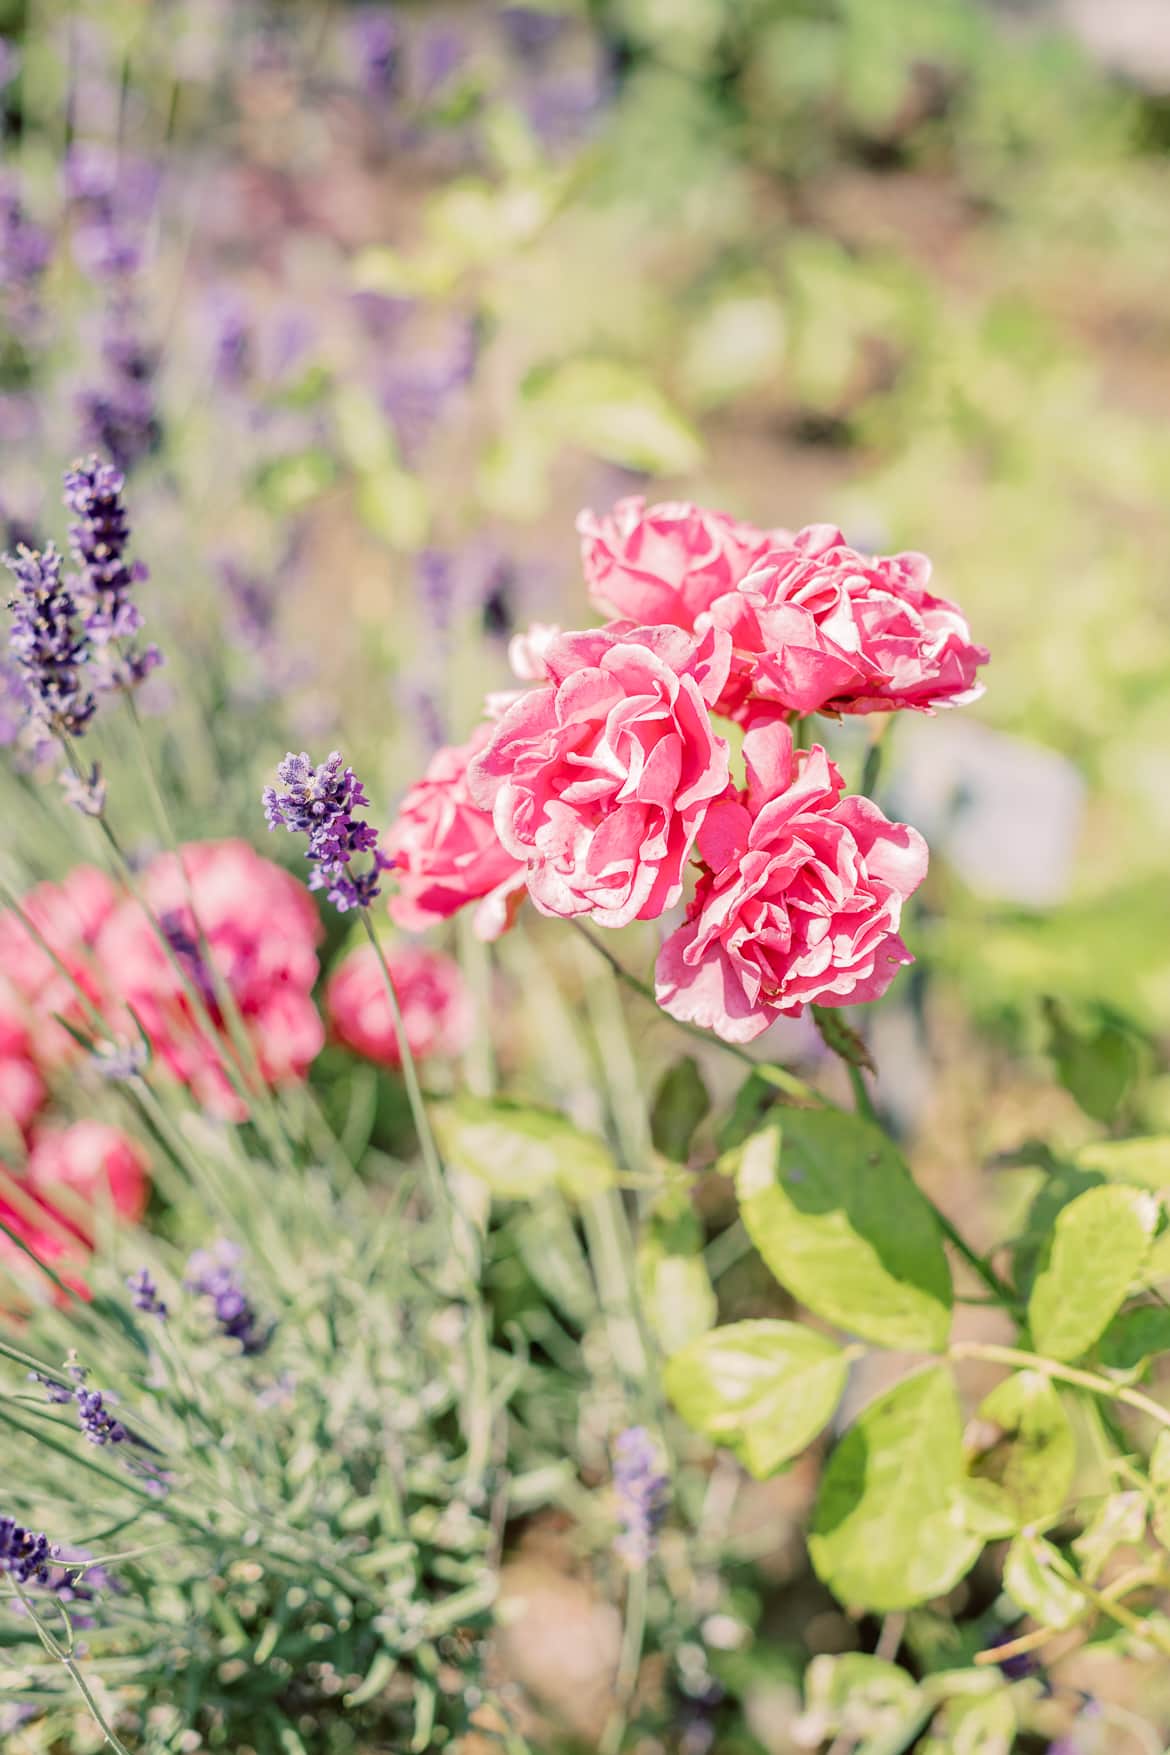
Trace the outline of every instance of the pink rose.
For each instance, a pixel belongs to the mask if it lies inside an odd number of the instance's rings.
[[[467,781],[468,762],[490,741],[494,727],[484,723],[463,746],[443,748],[432,759],[422,779],[409,789],[383,847],[393,859],[397,891],[388,904],[391,917],[405,931],[420,931],[453,915],[470,902],[480,901],[475,924],[481,937],[496,938],[510,923],[523,892],[524,868],[501,844],[490,813],[472,800]]]
[[[436,1055],[454,1056],[468,1044],[472,1022],[470,1003],[457,962],[423,947],[396,945],[386,951],[412,1054],[417,1061]],[[383,1066],[397,1068],[401,1060],[378,958],[371,945],[363,944],[347,955],[331,976],[326,989],[327,1007],[335,1036],[356,1053]]]
[[[972,641],[967,623],[955,605],[926,591],[931,565],[925,556],[914,553],[869,558],[847,546],[840,531],[827,524],[804,528],[789,544],[762,555],[733,591],[710,605],[710,621],[730,634],[737,653],[721,709],[750,720],[753,699],[803,714],[815,711],[858,713],[967,704],[983,693],[975,673],[990,655]]]
[[[241,1108],[222,1068],[229,1039],[217,996],[215,975],[231,990],[264,1079],[273,1085],[303,1075],[323,1044],[324,1030],[311,994],[318,972],[319,917],[302,884],[239,840],[187,844],[181,851],[185,877],[174,854],[156,858],[141,879],[146,902],[167,937],[186,978],[181,980],[138,903],[127,898],[104,924],[95,949],[111,994],[131,1006],[169,1070],[219,1113],[237,1117]],[[211,1017],[220,1046],[211,1044],[187,992],[194,986]],[[192,901],[215,971],[208,966],[191,911]]]
[[[145,1212],[149,1189],[146,1160],[140,1148],[117,1128],[99,1120],[85,1119],[65,1127],[48,1129],[37,1135],[26,1166],[24,1182],[30,1193],[50,1212],[87,1243],[92,1243],[98,1218],[105,1207],[126,1222],[137,1223]]]
[[[563,635],[545,649],[549,679],[510,706],[470,765],[467,778],[475,802],[493,809],[496,830],[509,855],[526,863],[528,890],[543,913],[564,917],[588,914],[601,926],[619,927],[636,918],[656,918],[681,895],[684,866],[711,801],[726,789],[728,775],[728,745],[712,731],[708,708],[725,686],[730,654],[727,638],[712,631],[698,639],[671,627],[618,626]]]
[[[47,1090],[34,1056],[31,1040],[20,1013],[10,1009],[0,995],[0,1140],[13,1133],[25,1135],[47,1098]]]
[[[913,960],[898,935],[902,904],[924,878],[928,856],[925,842],[913,828],[889,822],[875,805],[863,797],[840,798],[843,780],[820,746],[796,757],[787,725],[776,719],[749,732],[743,741],[749,784],[740,798],[729,797],[712,806],[698,840],[705,868],[683,925],[666,940],[658,957],[656,990],[659,1003],[674,1017],[710,1028],[726,1040],[741,1043],[754,1039],[782,1014],[797,1014],[808,1002],[830,1007],[875,1000],[885,991],[899,967]]]
[[[103,924],[117,902],[117,891],[109,878],[96,868],[81,865],[58,884],[40,883],[23,897],[21,907],[31,926],[14,910],[0,911],[0,997],[4,997],[5,1009],[22,1017],[28,1033],[31,1058],[43,1069],[51,1069],[77,1056],[76,1041],[56,1021],[57,1014],[82,1029],[90,1026],[78,989],[96,1006],[102,998],[102,984],[93,960],[93,947]]]
[[[585,577],[594,601],[639,625],[671,624],[691,631],[698,615],[735,586],[762,552],[791,540],[787,531],[767,532],[689,503],[665,503],[646,509],[641,497],[620,500],[609,515],[601,517],[586,509],[577,518]]]

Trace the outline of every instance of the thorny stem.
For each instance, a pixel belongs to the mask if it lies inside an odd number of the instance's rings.
[[[433,1203],[447,1226],[460,1273],[468,1316],[468,1378],[465,1416],[468,1444],[467,1473],[469,1485],[479,1493],[490,1457],[492,1417],[490,1390],[490,1361],[488,1329],[475,1266],[470,1259],[464,1215],[460,1213],[448,1187],[417,1074],[402,1012],[387,959],[369,916],[368,907],[359,910],[364,930],[377,960],[392,1018],[402,1074]]]

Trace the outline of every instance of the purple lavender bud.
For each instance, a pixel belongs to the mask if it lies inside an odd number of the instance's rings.
[[[94,1050],[89,1058],[91,1065],[103,1079],[113,1083],[127,1082],[139,1076],[148,1064],[148,1051],[143,1042],[126,1044],[106,1045]]]
[[[540,61],[549,49],[563,33],[569,22],[565,15],[532,6],[519,4],[507,4],[499,8],[499,19],[509,46],[522,58],[528,61]]]
[[[616,1440],[613,1480],[621,1531],[614,1544],[615,1550],[631,1568],[645,1567],[654,1551],[657,1531],[666,1512],[668,1479],[661,1471],[653,1444],[645,1428],[633,1427],[622,1432]]]
[[[31,1532],[8,1517],[0,1517],[0,1572],[10,1575],[20,1584],[48,1584],[50,1575],[49,1566],[57,1551],[44,1534]]]
[[[123,499],[124,475],[95,455],[76,464],[64,477],[64,503],[76,518],[69,530],[70,551],[80,570],[74,582],[78,602],[85,616],[85,627],[101,659],[98,687],[135,688],[162,660],[157,648],[121,644],[115,653],[108,650],[115,642],[129,643],[142,626],[141,612],[131,598],[132,587],[149,576],[145,564],[126,560],[130,529]]]
[[[440,25],[428,30],[421,40],[419,52],[419,71],[423,97],[434,97],[452,77],[466,59],[467,45],[461,33],[451,25]]]
[[[354,814],[370,803],[352,769],[343,767],[341,753],[334,751],[325,762],[314,768],[307,753],[288,753],[276,770],[285,790],[266,788],[262,797],[270,831],[282,825],[291,833],[303,833],[309,838],[306,856],[316,867],[309,880],[310,889],[327,888],[328,898],[341,913],[355,907],[368,907],[380,892],[379,877],[391,864],[377,846],[377,831]],[[372,866],[359,875],[348,869],[354,853],[371,854]]]
[[[50,543],[43,552],[21,547],[15,556],[5,555],[3,561],[17,581],[18,591],[8,602],[13,615],[9,650],[19,672],[31,724],[46,732],[80,736],[95,712],[96,699],[87,685],[86,662],[91,650],[87,636],[76,627],[77,609],[70,591],[61,579],[61,558]]]
[[[262,1325],[241,1281],[238,1270],[243,1250],[224,1239],[218,1239],[210,1249],[196,1251],[188,1260],[185,1284],[194,1293],[211,1301],[216,1321],[225,1337],[238,1341],[242,1354],[255,1355],[265,1350],[271,1336],[271,1329]]]
[[[242,300],[229,293],[220,293],[214,296],[210,309],[212,332],[212,369],[216,381],[225,388],[234,390],[242,387],[252,375],[256,364],[256,341],[250,314]]]
[[[383,100],[393,95],[398,84],[401,67],[402,38],[399,26],[389,9],[377,7],[362,7],[355,13],[352,23],[352,41],[360,78],[367,96],[375,100]]]
[[[129,376],[115,376],[109,382],[81,390],[75,400],[79,421],[88,443],[97,450],[108,454],[120,469],[128,471],[158,448],[162,430],[150,388]]]
[[[49,233],[29,218],[15,183],[6,178],[0,180],[0,287],[6,292],[5,315],[16,334],[24,334],[33,328],[40,309],[37,295],[46,269],[52,256],[53,242]]]
[[[213,974],[204,958],[193,920],[188,911],[176,909],[160,913],[158,924],[162,933],[174,952],[177,960],[216,1022],[222,1022]]]
[[[126,1283],[131,1295],[131,1300],[134,1308],[142,1313],[156,1317],[161,1321],[165,1321],[168,1314],[168,1305],[159,1297],[157,1285],[146,1267],[142,1267],[136,1274],[128,1277]]]
[[[100,818],[104,813],[107,795],[106,784],[99,765],[95,762],[84,772],[66,771],[58,777],[66,802],[82,814],[95,819]]]
[[[83,1552],[61,1552],[59,1566],[53,1568],[46,1582],[47,1587],[68,1609],[70,1623],[76,1629],[88,1629],[97,1625],[97,1617],[89,1611],[102,1591],[116,1593],[122,1589],[117,1580],[101,1564],[88,1564],[89,1556]]]
[[[75,1393],[80,1428],[87,1441],[96,1446],[117,1445],[127,1441],[129,1435],[125,1427],[106,1407],[103,1392],[79,1386]]]

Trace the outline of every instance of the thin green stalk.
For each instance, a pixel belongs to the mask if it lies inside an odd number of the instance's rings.
[[[1142,1392],[1113,1382],[1106,1377],[1052,1360],[1030,1351],[992,1343],[968,1341],[953,1343],[947,1354],[953,1359],[974,1358],[1005,1365],[1015,1369],[1028,1369],[1110,1400],[1116,1401],[1143,1413],[1170,1430],[1170,1411]]]
[[[253,1043],[247,1033],[233,993],[216,964],[194,902],[192,887],[175,829],[157,777],[133,692],[127,691],[125,696],[128,715],[133,731],[140,770],[146,785],[159,833],[167,849],[175,859],[177,870],[185,891],[200,952],[241,1061],[247,1060],[251,1077],[264,1089]]]
[[[464,1420],[468,1445],[467,1478],[474,1495],[481,1493],[491,1453],[492,1419],[490,1376],[490,1343],[486,1317],[478,1281],[477,1263],[473,1262],[465,1216],[459,1211],[447,1183],[427,1111],[392,974],[366,907],[359,910],[363,927],[378,962],[394,1028],[401,1069],[433,1202],[446,1225],[460,1271],[467,1314],[468,1380],[465,1399]]]
[[[646,1630],[648,1582],[648,1568],[640,1566],[630,1573],[625,1610],[623,1636],[615,1685],[615,1704],[598,1746],[598,1755],[618,1755],[625,1733],[639,1674]]]
[[[61,1647],[49,1632],[27,1594],[16,1579],[12,1578],[13,1588],[33,1622],[42,1645],[48,1654],[63,1666],[75,1684],[95,1722],[115,1755],[132,1755],[108,1723],[83,1677],[70,1650]]]
[[[572,919],[570,923],[595,952],[605,960],[618,978],[661,1012],[653,988],[624,967],[616,956],[607,947],[591,934],[580,920]],[[738,1045],[728,1042],[699,1026],[671,1017],[669,1013],[662,1013],[679,1029],[710,1047],[717,1047],[732,1055],[751,1068],[762,1070],[765,1064]],[[767,1071],[776,1088],[801,1101],[824,1106],[824,1101],[810,1086],[783,1068],[768,1064]]]

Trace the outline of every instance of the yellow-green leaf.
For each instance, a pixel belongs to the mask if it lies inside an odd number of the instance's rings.
[[[966,1527],[959,1488],[962,1474],[961,1419],[954,1383],[947,1368],[937,1364],[907,1378],[868,1405],[829,1458],[814,1515],[809,1551],[816,1571],[844,1605],[882,1612],[912,1607],[950,1589],[969,1569],[983,1546],[983,1537]]]
[[[949,1335],[952,1293],[950,1275],[934,1215],[917,1188],[896,1148],[880,1129],[852,1115],[833,1110],[785,1110],[782,1123],[771,1119],[743,1148],[736,1182],[743,1220],[754,1244],[779,1281],[812,1311],[836,1325],[884,1346],[941,1351]]]
[[[806,1447],[832,1416],[843,1390],[850,1356],[835,1342],[802,1325],[759,1318],[714,1328],[673,1356],[666,1368],[665,1383],[671,1400],[692,1427],[735,1452],[756,1477],[766,1477]]]
[[[1047,1257],[1036,1277],[1027,1309],[1035,1350],[1057,1360],[1072,1360],[1084,1354],[1098,1339],[1140,1276],[1146,1260],[1157,1219],[1157,1204],[1148,1192],[1114,1185],[1091,1188],[1064,1208],[1057,1217]]]

